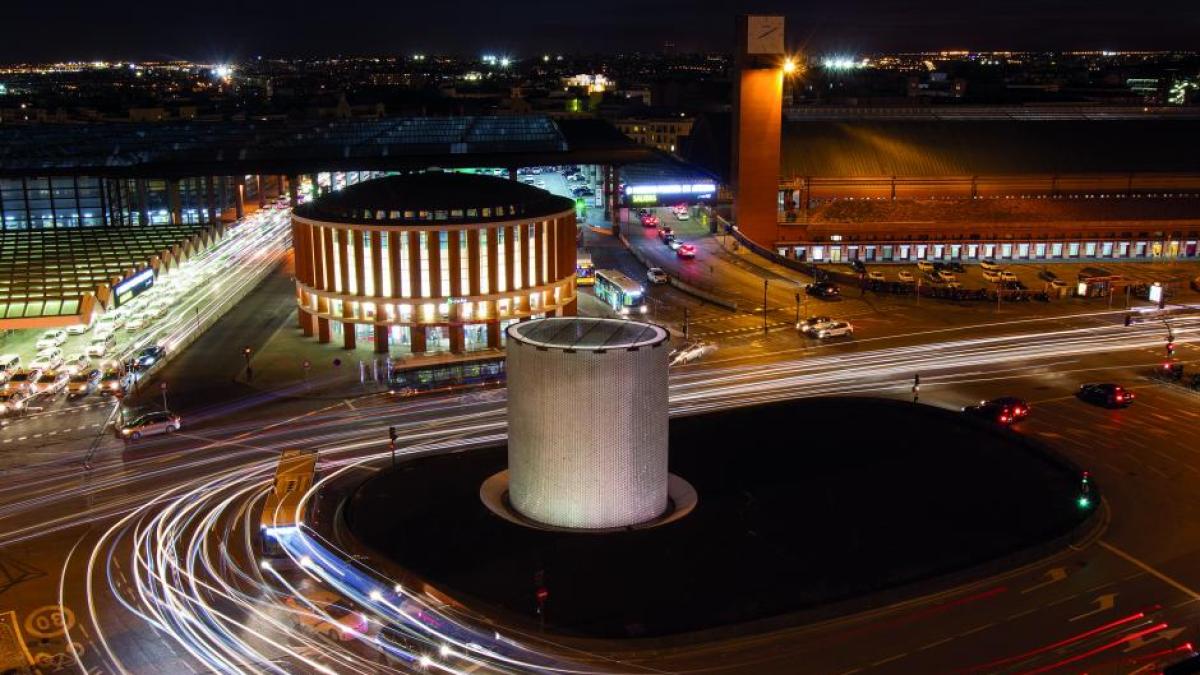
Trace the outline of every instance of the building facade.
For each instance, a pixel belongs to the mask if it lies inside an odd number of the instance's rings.
[[[297,295],[302,331],[330,343],[338,332],[346,349],[354,348],[360,337],[373,340],[375,352],[418,355],[435,352],[465,353],[503,347],[503,329],[518,320],[576,314],[575,268],[577,231],[574,202],[519,182],[479,175],[429,172],[374,179],[349,187],[296,209],[293,216]]]

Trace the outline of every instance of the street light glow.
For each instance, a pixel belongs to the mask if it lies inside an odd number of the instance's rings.
[[[791,57],[788,57],[784,59],[782,66],[782,70],[784,74],[789,75],[794,74],[797,69],[797,65],[795,60]]]

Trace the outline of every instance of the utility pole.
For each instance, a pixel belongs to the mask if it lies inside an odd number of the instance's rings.
[[[801,295],[798,291],[795,295],[795,323],[799,325],[801,318],[801,310],[800,306],[801,300]]]
[[[919,399],[919,395],[920,379],[919,373],[914,374],[912,389],[913,403],[918,403]]]
[[[392,466],[394,469],[396,466],[396,458],[395,454],[396,448],[396,443],[398,436],[398,434],[395,426],[390,426],[389,429],[390,447]]]
[[[689,310],[686,306],[683,311],[684,313],[684,320],[683,333],[685,342],[689,340],[690,336],[689,315]]]

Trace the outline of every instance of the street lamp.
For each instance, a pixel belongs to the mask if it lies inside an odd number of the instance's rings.
[[[782,64],[782,70],[785,75],[792,75],[796,73],[798,66],[794,58],[792,57],[786,57]]]

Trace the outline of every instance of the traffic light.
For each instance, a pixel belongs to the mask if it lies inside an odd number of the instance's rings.
[[[1166,344],[1166,354],[1168,358],[1173,357],[1175,352],[1176,346],[1173,341],[1168,341]]]
[[[398,434],[395,426],[389,426],[389,436],[392,443],[395,443],[398,437]]]
[[[1092,499],[1090,483],[1090,472],[1084,471],[1082,475],[1079,495],[1077,499],[1077,504],[1080,509],[1089,509],[1092,505]]]

